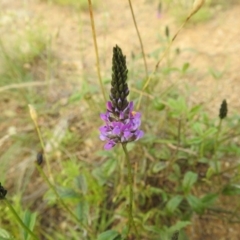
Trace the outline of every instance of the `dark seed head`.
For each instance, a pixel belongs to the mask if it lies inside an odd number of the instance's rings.
[[[126,56],[123,55],[121,48],[120,49],[117,45],[113,48],[112,69],[112,73],[111,90],[110,99],[114,108],[120,111],[124,110],[127,106],[128,104],[127,97],[129,93],[127,82],[127,74],[128,72],[126,64]]]
[[[4,199],[7,193],[7,191],[1,184],[0,182],[0,199]]]
[[[222,101],[222,103],[219,111],[219,115],[220,119],[224,119],[227,115],[228,110],[227,105],[227,103],[225,99]]]
[[[44,156],[42,151],[37,153],[36,161],[38,165],[41,165],[42,164],[44,160]]]
[[[167,25],[165,28],[165,35],[168,39],[169,37],[169,27]]]

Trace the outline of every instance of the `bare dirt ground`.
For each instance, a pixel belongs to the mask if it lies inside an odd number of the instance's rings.
[[[240,91],[239,69],[240,63],[239,57],[240,53],[240,5],[236,4],[227,9],[219,9],[214,12],[212,19],[206,22],[187,26],[179,35],[172,48],[182,48],[179,58],[174,61],[175,66],[180,66],[185,62],[189,62],[195,71],[191,76],[184,79],[195,91],[189,98],[194,103],[202,102],[207,103],[208,108],[216,115],[222,100],[227,99],[229,106],[229,114],[240,109],[239,95]],[[1,0],[1,12],[13,12],[19,14],[19,20],[26,18],[32,19],[37,17],[48,29],[54,36],[52,46],[54,54],[59,60],[58,72],[55,76],[59,87],[55,87],[52,93],[53,98],[62,98],[75,87],[77,87],[78,76],[87,74],[89,80],[97,84],[97,77],[95,65],[95,58],[89,16],[89,12],[78,12],[69,7],[63,7],[47,3],[47,1],[35,1]],[[102,71],[103,75],[111,65],[112,45],[119,44],[127,55],[127,59],[131,60],[131,54],[140,55],[140,47],[127,1],[115,1],[105,0],[94,12]],[[173,17],[169,15],[167,9],[163,9],[160,19],[158,15],[158,1],[133,0],[133,6],[147,56],[148,68],[150,72],[154,70],[156,61],[148,55],[160,47],[159,36],[164,34],[165,25],[168,25],[173,35],[179,25]],[[223,220],[205,215],[201,217],[193,217],[193,225],[187,230],[191,240],[210,240],[214,239],[223,240],[235,240],[240,239],[239,224],[227,224]],[[223,72],[222,77],[215,79],[209,73],[210,68]],[[144,73],[144,66],[141,58],[138,63],[142,67]],[[194,49],[194,51],[189,51],[185,49]],[[184,86],[183,82],[177,83]]]

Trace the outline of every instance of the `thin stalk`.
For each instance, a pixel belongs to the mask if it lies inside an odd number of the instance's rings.
[[[141,37],[137,24],[135,16],[132,5],[131,0],[128,0],[131,11],[131,13],[134,23],[135,27],[139,40],[141,48],[142,54],[143,57],[145,70],[146,78],[148,77],[148,70],[147,66],[146,57],[144,50],[144,49]]]
[[[8,200],[9,199],[5,198],[3,199],[6,204],[14,216],[17,221],[21,226],[28,234],[32,236],[33,239],[38,240],[39,238],[26,226],[17,213],[11,204]]]
[[[131,230],[131,227],[133,227],[136,235],[137,237],[137,239],[139,239],[139,235],[134,221],[133,214],[133,180],[132,169],[131,165],[130,160],[127,149],[126,147],[127,143],[122,143],[122,147],[125,154],[127,165],[128,170],[128,174],[129,192],[129,206],[128,208],[129,214],[128,229],[127,234],[129,234]]]
[[[102,80],[101,76],[100,65],[98,49],[96,37],[95,25],[94,20],[92,6],[91,0],[88,0],[89,7],[89,11],[90,15],[91,23],[92,32],[94,43],[95,52],[97,64],[97,71],[99,82],[101,89],[103,97],[105,102],[107,101],[104,89]]]
[[[214,150],[214,161],[215,169],[218,176],[219,174],[218,163],[216,153],[217,153],[218,145],[218,141],[220,130],[221,132],[222,119],[220,119],[218,126],[218,127],[215,139]],[[219,182],[220,180],[220,175],[219,177]]]
[[[60,203],[75,221],[82,227],[86,229],[90,232],[92,232],[91,229],[84,225],[70,209],[64,202],[60,196],[59,195],[55,188],[49,180],[42,169],[38,164],[35,164],[41,176],[46,182],[52,191],[53,191],[57,198]]]
[[[37,120],[37,114],[34,108],[34,111],[36,116],[33,116],[31,112],[31,108],[30,110],[30,114],[35,126],[35,128],[37,132],[38,136],[41,146],[42,149],[45,154],[45,147],[41,132],[39,128],[39,126]],[[45,156],[46,161],[47,165],[48,172],[51,179],[53,180],[53,179],[50,166],[49,159]]]
[[[148,86],[153,77],[156,73],[158,69],[160,64],[165,57],[168,53],[169,52],[172,45],[175,40],[183,28],[188,22],[194,14],[199,10],[201,6],[197,9],[197,11],[194,11],[194,8],[193,10],[187,17],[180,27],[179,28],[173,37],[169,42],[167,47],[164,52],[162,56],[159,60],[155,66],[155,68],[152,74],[148,76],[148,77],[142,89],[142,92],[144,92]],[[143,95],[141,92],[140,95],[137,106],[137,111],[140,107],[140,106]],[[204,2],[203,0],[202,2]]]

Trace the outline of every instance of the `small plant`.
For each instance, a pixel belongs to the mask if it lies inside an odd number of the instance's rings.
[[[16,239],[83,240],[130,240],[134,239],[153,240],[179,240],[191,238],[191,232],[197,222],[210,215],[217,219],[223,219],[226,226],[232,222],[239,222],[240,214],[239,193],[240,121],[239,112],[235,114],[230,101],[223,100],[216,109],[207,110],[209,102],[204,98],[193,101],[188,97],[192,92],[187,84],[183,85],[182,79],[190,77],[194,80],[195,74],[191,62],[181,61],[180,65],[175,64],[176,57],[180,59],[182,49],[171,50],[171,46],[184,26],[202,6],[203,1],[199,1],[190,9],[191,4],[184,1],[165,1],[158,9],[164,8],[166,3],[179,9],[184,6],[190,13],[184,12],[184,22],[174,35],[167,25],[158,47],[145,56],[156,65],[150,66],[153,72],[148,72],[146,58],[140,67],[137,60],[145,55],[142,47],[137,56],[133,52],[127,68],[126,58],[118,44],[113,47],[112,70],[107,62],[105,71],[100,69],[101,57],[98,52],[97,38],[91,6],[90,15],[97,69],[97,74],[92,63],[90,69],[83,67],[87,74],[81,78],[81,84],[69,82],[69,75],[64,75],[60,67],[55,75],[48,55],[52,49],[45,29],[31,23],[17,33],[18,41],[10,34],[8,43],[6,35],[2,36],[1,47],[1,102],[4,110],[0,118],[1,127],[3,134],[0,138],[0,164],[1,176],[0,193],[1,217],[0,239],[12,240]],[[18,84],[35,83],[33,68],[39,64],[44,72],[53,73],[59,86],[48,84],[46,88],[30,89],[20,88]],[[87,7],[87,1],[54,0],[48,1],[81,9]],[[207,74],[219,80],[225,72],[216,71],[213,66]],[[49,95],[58,91],[61,85],[61,99],[52,99]],[[110,82],[110,100],[106,102],[105,91]],[[137,22],[131,5],[129,11],[132,15],[135,27],[138,32]],[[206,10],[210,13],[214,1],[207,1]],[[47,62],[47,70],[40,64],[39,60]],[[43,75],[42,83],[46,79],[49,84],[49,75]],[[16,104],[8,105],[8,101],[12,101]],[[14,85],[13,91],[7,84]],[[139,47],[142,40],[139,33]],[[106,105],[106,113],[101,113]],[[26,103],[30,103],[28,112]],[[42,94],[48,96],[43,99]]]

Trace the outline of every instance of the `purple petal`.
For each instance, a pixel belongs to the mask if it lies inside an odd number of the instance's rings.
[[[124,139],[124,141],[128,141],[133,135],[133,133],[131,131],[127,130],[128,131],[124,131],[122,139]]]
[[[108,139],[107,138],[105,135],[101,134],[100,133],[100,137],[99,135],[100,140],[104,141]]]
[[[109,100],[106,105],[108,110],[111,112],[112,112],[113,108],[112,110],[113,106],[112,108],[112,104]]]
[[[130,112],[134,111],[133,110],[134,105],[132,101],[131,101],[128,106]]]
[[[121,131],[121,130],[120,126],[115,126],[112,131],[113,134],[116,135],[120,135]]]
[[[106,113],[104,114],[103,112],[101,115],[100,113],[100,118],[104,121],[108,121],[108,116],[109,118],[108,113]]]
[[[101,133],[106,133],[111,130],[110,129],[108,126],[101,126],[99,129]]]
[[[135,134],[136,138],[135,141],[143,137],[144,133],[142,130],[138,130]]]
[[[110,141],[106,143],[104,147],[106,149],[104,150],[109,150],[115,146],[117,144],[112,140],[110,140]]]
[[[124,111],[120,111],[119,117],[121,120],[124,119]]]

